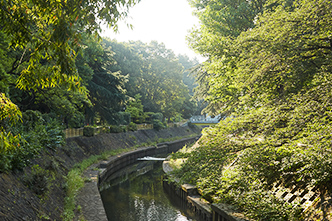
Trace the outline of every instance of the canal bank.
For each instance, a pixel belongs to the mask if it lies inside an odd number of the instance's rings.
[[[84,173],[85,179],[88,180],[77,196],[77,202],[79,206],[80,210],[84,217],[88,221],[107,220],[107,218],[100,195],[99,190],[100,187],[107,178],[122,168],[134,163],[137,162],[137,158],[141,158],[147,156],[152,156],[160,154],[166,154],[170,153],[175,152],[187,144],[195,142],[199,137],[191,137],[175,141],[170,142],[166,142],[160,143],[154,146],[140,148],[136,150],[114,156],[109,158],[109,159],[93,165],[88,168]]]
[[[199,192],[195,186],[190,184],[180,184],[179,180],[171,175],[173,169],[170,165],[170,161],[166,160],[163,163],[163,169],[165,173],[170,179],[164,180],[163,184],[166,191],[177,195],[182,202],[187,207],[195,213],[198,218],[203,221],[251,221],[246,217],[237,211],[229,205],[223,204],[212,204],[205,200],[203,198],[199,193]]]
[[[68,197],[67,193],[68,185],[66,184],[68,172],[78,167],[77,165],[95,155],[102,155],[102,153],[110,151],[118,152],[127,149],[145,145],[172,139],[180,139],[177,137],[188,137],[200,134],[200,129],[192,128],[188,127],[172,127],[160,130],[159,131],[150,129],[149,130],[131,131],[123,133],[107,133],[101,134],[91,137],[76,137],[67,139],[65,144],[55,149],[47,148],[32,160],[29,165],[20,170],[16,170],[9,173],[0,173],[0,221],[25,220],[29,221],[42,220],[65,220],[64,215],[67,211],[64,210]],[[82,207],[78,205],[74,205],[73,211],[77,217],[67,220],[81,220]],[[41,184],[40,179],[42,179],[44,185],[29,185],[32,181]],[[86,185],[90,185],[89,179],[85,178]],[[88,204],[93,204],[95,201],[88,199]],[[92,168],[91,172],[98,172]],[[90,175],[92,181],[95,176]],[[84,172],[89,173],[89,171]]]

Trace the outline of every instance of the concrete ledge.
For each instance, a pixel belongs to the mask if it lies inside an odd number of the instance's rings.
[[[242,214],[237,212],[229,205],[220,203],[218,204],[212,204],[211,206],[213,213],[213,221],[216,220],[223,220],[220,218],[223,218],[229,221],[248,221],[252,220],[247,218]]]
[[[178,185],[180,179],[173,177],[171,178],[176,182],[170,183],[164,180],[164,185],[169,191],[174,193],[180,197],[182,201],[186,204],[188,208],[192,210],[201,220],[208,221],[251,221],[247,218],[242,214],[237,212],[229,205],[223,204],[211,204],[202,198],[199,194],[197,189],[194,185],[188,184]],[[172,170],[173,170],[169,164],[169,161],[163,161],[163,169],[165,173],[169,175]]]
[[[142,148],[109,158],[109,160],[101,162],[99,167],[104,169],[106,169],[99,174],[98,185],[104,182],[107,178],[120,169],[132,164],[136,162],[138,158],[142,158],[146,156],[153,156],[161,154],[167,154],[178,151],[180,149],[185,145],[191,143],[195,142],[199,137],[192,137],[190,138],[185,138],[180,140],[169,142],[161,143],[153,146]]]

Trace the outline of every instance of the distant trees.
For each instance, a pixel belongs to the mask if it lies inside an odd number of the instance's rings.
[[[160,112],[168,119],[179,114],[188,117],[195,109],[195,104],[190,101],[189,91],[187,87],[183,82],[183,66],[171,50],[165,48],[165,46],[156,42],[151,42],[150,44],[146,44],[139,42],[119,43],[115,41],[104,40],[105,45],[111,47],[114,52],[114,59],[117,63],[111,67],[113,72],[121,72],[122,76],[127,76],[128,80],[125,84],[128,96],[134,97],[138,94],[140,94],[144,112]],[[189,109],[187,105],[191,105]]]

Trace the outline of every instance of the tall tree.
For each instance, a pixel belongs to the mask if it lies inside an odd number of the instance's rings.
[[[91,105],[86,105],[86,119],[88,123],[95,123],[96,116],[98,116],[102,122],[106,122],[110,124],[115,124],[116,120],[116,113],[120,111],[124,107],[125,95],[124,84],[127,79],[118,72],[112,72],[113,66],[115,62],[113,58],[113,54],[107,40],[100,42],[97,37],[86,36],[84,42],[85,48],[79,56],[78,55],[77,62],[78,70],[80,75],[84,79],[84,84],[86,84],[89,91],[89,98],[91,102]]]
[[[112,41],[110,45],[115,54],[114,55],[116,63],[113,67],[112,71],[120,71],[122,75],[128,76],[128,81],[126,84],[126,88],[128,92],[128,96],[133,97],[137,94],[141,94],[141,99],[143,106],[145,112],[161,112],[165,117],[170,118],[180,113],[184,112],[184,108],[191,104],[187,102],[184,107],[184,100],[189,100],[188,89],[183,83],[182,79],[183,73],[183,67],[171,50],[165,48],[165,45],[154,42],[147,44],[140,42],[119,43]]]
[[[10,122],[20,116],[20,112],[12,101],[17,102],[22,107],[26,108],[43,109],[47,112],[52,110],[59,112],[63,109],[62,114],[71,113],[70,109],[81,111],[82,102],[87,102],[87,90],[79,76],[75,62],[76,57],[81,48],[82,33],[95,34],[99,31],[101,22],[105,22],[112,28],[116,29],[117,20],[124,18],[127,14],[129,7],[136,3],[136,0],[117,0],[113,1],[103,0],[18,0],[10,0],[8,1],[0,1],[0,20],[1,24],[0,39],[0,65],[1,123]],[[13,153],[18,149],[16,144],[29,144],[20,138],[17,128],[1,125],[1,134],[0,143],[12,147],[3,149],[7,154],[0,156],[13,161]],[[14,87],[25,90],[24,92],[17,91]],[[54,101],[59,102],[56,106]],[[72,93],[66,90],[74,91]]]
[[[232,4],[239,4],[241,0],[223,6],[224,1],[195,1],[202,24],[201,28],[193,32],[192,45],[210,59],[197,69],[200,88],[198,92],[210,103],[208,107],[211,112],[228,112],[229,118],[220,122],[217,126],[204,131],[201,146],[194,151],[184,165],[181,176],[188,181],[195,182],[203,191],[207,198],[234,204],[249,216],[258,220],[300,220],[300,208],[268,193],[271,187],[276,181],[283,181],[282,185],[294,185],[300,188],[311,186],[317,187],[322,195],[332,192],[329,184],[332,180],[330,163],[331,159],[331,140],[330,132],[332,119],[330,114],[332,105],[331,94],[331,67],[332,46],[331,42],[332,18],[330,14],[332,7],[331,1],[301,0],[281,1],[264,1],[256,16],[249,16],[251,22],[247,23],[229,12],[241,8],[232,8]],[[258,1],[246,1],[247,8],[256,13],[250,6]],[[226,166],[232,162],[228,159],[236,159],[232,167]]]

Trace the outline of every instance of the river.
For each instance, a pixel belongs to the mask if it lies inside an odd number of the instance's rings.
[[[199,221],[181,202],[177,197],[166,192],[163,187],[163,180],[162,161],[142,161],[138,163],[125,168],[110,177],[101,187],[101,194],[107,216],[109,221]]]

